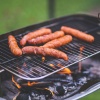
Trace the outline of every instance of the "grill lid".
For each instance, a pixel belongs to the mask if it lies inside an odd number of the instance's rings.
[[[57,59],[52,57],[46,57],[46,60],[43,62],[42,63],[41,56],[34,56],[36,55],[26,56],[24,55],[20,57],[16,57],[11,53],[9,49],[8,44],[7,38],[3,39],[1,39],[0,44],[0,66],[5,69],[19,77],[28,80],[36,80],[44,78],[65,68],[66,67],[68,67],[83,60],[99,53],[100,53],[100,38],[99,34],[100,29],[99,22],[96,18],[90,16],[82,15],[71,15],[73,16],[68,16],[56,19],[35,25],[21,29],[12,32],[15,33],[15,37],[16,37],[18,42],[24,36],[22,35],[28,34],[26,33],[33,30],[31,30],[32,26],[33,26],[34,31],[35,30],[41,27],[47,27],[52,29],[53,31],[60,30],[60,27],[64,25],[67,26],[75,28],[85,32],[90,33],[95,37],[95,41],[94,42],[90,44],[82,41],[75,38],[74,39],[71,43],[63,46],[59,48],[58,49],[64,52],[68,55],[69,59],[68,61],[65,61],[61,59]],[[84,51],[83,49],[82,53],[80,57],[80,47],[82,46],[84,47]],[[51,68],[50,64],[52,64],[57,67],[54,68],[52,66]],[[63,66],[62,68],[57,65],[59,64]],[[22,34],[21,31],[24,30],[24,31]],[[5,34],[6,37],[9,34]],[[16,33],[16,32],[20,31],[18,32],[20,33]],[[2,38],[2,35],[1,36]]]

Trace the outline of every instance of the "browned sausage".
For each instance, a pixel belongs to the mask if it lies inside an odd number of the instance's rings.
[[[62,37],[51,41],[46,43],[46,44],[43,45],[43,47],[52,48],[57,48],[66,44],[70,43],[72,40],[72,36],[68,35],[66,35]]]
[[[31,38],[36,38],[36,37],[44,35],[49,34],[51,33],[51,29],[45,28],[41,28],[41,29],[31,32],[25,35],[20,41],[20,45],[24,46],[28,40],[33,39]]]
[[[71,35],[75,37],[84,41],[92,43],[94,41],[94,37],[91,35],[87,34],[84,32],[82,32],[76,29],[71,28],[66,26],[62,26],[61,29],[63,31],[67,34]]]
[[[9,47],[12,53],[16,56],[21,56],[22,55],[22,51],[21,50],[18,46],[17,42],[14,36],[10,35],[8,37],[8,41]]]
[[[68,60],[68,58],[66,54],[65,53],[55,49],[49,48],[40,47],[32,46],[25,46],[27,47],[23,47],[22,50],[23,54],[32,54],[46,56],[50,56],[62,59],[67,60]]]
[[[35,45],[40,44],[46,43],[47,42],[58,38],[64,36],[64,32],[62,31],[57,31],[52,34],[45,35],[35,38],[34,38],[30,40],[28,40],[28,43],[31,44]]]

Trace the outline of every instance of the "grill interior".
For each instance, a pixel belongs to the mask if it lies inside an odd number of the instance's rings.
[[[78,17],[73,16],[56,19],[58,20],[53,22],[51,21],[52,23],[45,22],[45,26],[42,22],[42,25],[39,26],[39,23],[37,28],[32,27],[35,30],[41,27],[48,27],[52,29],[54,33],[54,31],[60,30],[61,26],[63,26],[63,25],[75,28],[85,32],[89,33],[95,37],[95,41],[91,44],[84,42],[75,38],[73,40],[70,44],[65,45],[59,48],[58,49],[64,52],[68,55],[69,59],[68,61],[65,61],[61,59],[57,59],[52,57],[46,57],[46,59],[43,63],[40,56],[35,55],[27,56],[24,55],[20,57],[16,57],[10,52],[7,41],[7,38],[1,40],[0,43],[0,66],[5,69],[21,78],[28,80],[36,80],[41,79],[59,71],[66,67],[68,67],[78,62],[94,55],[100,53],[100,33],[100,29],[99,22],[95,21],[98,18],[94,18],[95,20],[91,20],[92,17],[88,17],[81,15],[83,16],[76,16]],[[25,31],[25,32],[15,34],[15,36],[18,42],[19,42],[22,37],[29,32],[31,31],[33,31],[27,28]],[[86,47],[85,48],[82,53],[82,57],[80,57],[80,47],[82,46]],[[52,64],[56,66],[55,68],[50,67],[50,64]],[[65,67],[62,68],[56,65],[60,64]],[[24,62],[27,65],[25,66],[24,67]]]
[[[56,73],[48,77],[38,81],[39,82],[46,82],[45,84],[41,84],[35,85],[31,87],[26,86],[23,84],[27,83],[27,80],[20,79],[19,77],[14,76],[15,81],[21,85],[21,89],[16,88],[16,86],[12,81],[12,74],[7,71],[5,71],[0,74],[1,78],[0,97],[6,98],[4,99],[9,100],[15,100],[14,98],[17,96],[18,96],[20,90],[20,94],[18,99],[17,100],[30,100],[31,97],[31,100],[76,100],[81,98],[95,91],[100,88],[100,59],[99,61],[100,55],[96,55],[83,61],[82,62],[82,68],[81,72],[82,73],[78,72],[78,63],[72,66],[70,66],[70,70],[74,73],[71,75],[65,74],[67,75],[58,74]],[[51,90],[54,94],[54,96],[50,95],[50,91],[43,90],[41,94],[41,90],[42,89],[46,88],[47,88]],[[59,85],[61,89],[57,92],[56,90]],[[40,90],[36,90],[37,87],[40,88]],[[63,92],[62,87],[64,87],[64,91]],[[30,98],[29,99],[26,97],[29,97],[30,95]],[[61,94],[65,92],[65,94]],[[56,94],[57,93],[59,94]],[[34,95],[35,94],[37,95]],[[1,100],[1,98],[0,99]]]

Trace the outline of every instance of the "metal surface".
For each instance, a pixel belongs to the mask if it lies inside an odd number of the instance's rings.
[[[73,16],[68,16],[56,19],[42,23],[31,26],[21,29],[11,32],[8,33],[2,36],[1,34],[0,38],[2,38],[0,42],[0,66],[5,69],[19,77],[28,80],[36,80],[44,78],[65,68],[66,67],[68,67],[83,60],[99,53],[100,53],[100,29],[99,22],[98,18],[93,17],[84,15],[71,15]],[[17,38],[18,42],[23,36],[24,35],[28,33],[26,32],[32,31],[32,26],[34,30],[35,30],[41,27],[48,27],[52,29],[53,31],[60,30],[60,27],[64,25],[69,26],[91,34],[95,37],[95,41],[94,42],[90,44],[74,38],[74,39],[70,44],[63,46],[59,48],[58,49],[64,52],[68,55],[69,59],[68,61],[65,61],[61,59],[57,59],[52,57],[46,57],[46,60],[43,62],[42,63],[41,56],[34,56],[36,55],[26,56],[24,55],[20,57],[16,57],[10,52],[7,41],[7,35],[12,34]],[[86,47],[85,48],[82,53],[82,55],[80,58],[80,47],[82,46]],[[48,65],[53,64],[57,67],[55,68],[53,68]],[[57,66],[57,64],[61,64],[63,67],[62,68]]]
[[[4,69],[0,69],[0,73],[4,72],[5,70]]]
[[[84,91],[81,92],[76,94],[73,96],[66,99],[63,100],[77,100],[83,97],[88,95],[88,94],[92,93],[97,90],[100,89],[100,82],[97,83],[93,85],[89,88]]]

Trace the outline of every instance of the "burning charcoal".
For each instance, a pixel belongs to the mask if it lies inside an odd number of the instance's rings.
[[[48,100],[52,95],[50,94],[52,94],[50,90],[47,88],[35,88],[30,94],[30,98],[32,98],[28,100]]]
[[[64,91],[65,89],[65,95],[68,91],[66,90],[69,88],[63,85]]]
[[[82,72],[83,76],[88,76],[90,73],[91,72],[87,70]]]
[[[85,85],[83,84],[87,83],[87,78],[85,77],[81,77],[80,79],[79,77],[77,84],[80,85]]]
[[[68,82],[69,80],[69,82],[73,81],[73,77],[71,75],[67,75],[66,78]]]
[[[32,98],[28,100],[47,100],[45,97],[45,95],[39,95],[34,97],[29,97]]]
[[[54,83],[55,86],[61,86],[61,83],[59,82]]]
[[[17,95],[14,99],[15,100],[48,100],[52,95],[51,96],[51,91],[47,88],[33,88],[35,89],[28,91],[30,92],[22,92]]]
[[[92,67],[91,69],[90,67],[90,72],[94,74],[95,76],[99,76],[100,78],[100,68],[98,67]]]
[[[43,95],[36,93],[32,92],[30,96],[31,99],[29,100],[46,100],[45,95]]]
[[[55,94],[61,96],[65,94],[65,90],[63,86],[57,86],[56,88],[55,86],[54,92]]]
[[[75,83],[72,83],[68,85],[68,90],[66,91],[71,92],[73,91],[77,88]]]

